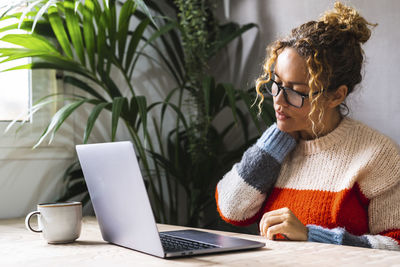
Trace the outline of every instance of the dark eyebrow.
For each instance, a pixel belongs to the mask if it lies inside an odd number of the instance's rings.
[[[304,85],[308,86],[308,84],[303,82],[296,82],[292,81],[288,81],[286,82],[292,85]],[[274,71],[271,72],[276,75],[279,79],[281,79],[278,74]]]

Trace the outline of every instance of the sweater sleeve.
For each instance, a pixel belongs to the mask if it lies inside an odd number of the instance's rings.
[[[251,224],[258,220],[261,215],[261,210],[263,202],[275,183],[280,171],[281,165],[287,154],[296,146],[296,142],[294,138],[288,134],[279,130],[275,124],[269,127],[258,140],[255,145],[251,146],[244,154],[240,162],[235,164],[229,172],[224,175],[217,185],[215,194],[218,211],[222,219],[229,223],[242,226]]]
[[[400,154],[398,146],[391,142],[382,141],[383,145],[378,149],[374,151],[373,155],[369,160],[366,173],[360,181],[360,187],[363,193],[369,200],[368,209],[369,233],[364,235],[358,236],[352,235],[343,228],[328,229],[314,225],[306,225],[309,231],[308,238],[309,241],[365,247],[379,249],[400,250],[400,162]]]

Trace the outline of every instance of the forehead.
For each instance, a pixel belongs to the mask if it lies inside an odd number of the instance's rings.
[[[308,80],[308,71],[305,59],[299,55],[295,49],[291,48],[284,48],[279,54],[276,61],[275,68],[275,73],[277,73],[280,78],[284,81],[290,82],[291,81],[302,82],[306,83]]]

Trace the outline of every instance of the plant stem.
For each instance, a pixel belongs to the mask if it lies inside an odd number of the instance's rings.
[[[173,201],[172,188],[169,173],[167,170],[165,173],[165,178],[167,185],[168,190],[169,208],[169,215],[170,223],[174,224],[178,223],[177,222],[176,218],[174,218],[174,203]],[[161,137],[160,130],[158,127],[157,123],[153,117],[153,122],[156,132],[157,138],[159,145],[160,152],[163,158],[165,158],[164,148],[162,145],[162,141]]]
[[[156,193],[154,195],[155,199],[155,203],[153,203],[157,206],[155,207],[155,211],[158,215],[156,216],[159,220],[162,219],[161,216],[166,217],[160,212],[162,212],[160,206],[161,202],[157,194],[156,195],[157,192],[154,184],[151,178],[151,173],[147,160],[146,154],[143,147],[141,142],[136,132],[126,120],[124,120],[127,127],[131,135],[133,141],[138,151],[140,157],[142,161],[141,161],[149,179],[149,183],[152,191]]]

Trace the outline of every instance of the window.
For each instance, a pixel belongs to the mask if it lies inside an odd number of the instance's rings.
[[[27,119],[28,111],[31,105],[30,80],[30,70],[14,70],[16,71],[4,72],[0,73],[0,121],[11,121],[15,119],[23,120]],[[21,60],[20,63],[18,64],[26,64],[29,62],[21,62],[22,61],[28,61],[26,60]],[[11,63],[8,67],[12,67]],[[17,64],[17,61],[13,65]],[[2,67],[4,67],[5,63]]]
[[[0,121],[11,121],[15,119],[23,120],[27,118],[29,109],[31,105],[31,71],[26,69],[21,70],[16,70],[4,72],[0,72]],[[28,59],[21,59],[3,63],[0,66],[1,71],[20,65],[29,64],[30,60]],[[0,41],[0,47],[5,48],[15,48],[17,46],[4,42]],[[9,24],[18,22],[17,18],[15,21],[0,21],[0,27],[8,26],[6,25]],[[19,29],[14,31],[9,33],[18,33]],[[0,33],[0,38],[4,36],[4,33]]]
[[[14,160],[39,159],[72,159],[74,156],[74,120],[71,120],[67,127],[62,127],[57,134],[57,137],[51,145],[47,145],[45,141],[41,146],[34,150],[32,148],[50,121],[51,118],[62,103],[56,103],[46,106],[32,116],[27,118],[29,110],[32,104],[45,96],[60,93],[63,89],[63,84],[56,81],[56,70],[40,69],[38,70],[16,70],[0,73],[0,161],[5,160],[10,161]],[[8,69],[15,66],[29,64],[32,59],[21,59],[0,65],[0,70]],[[29,123],[25,123],[22,128],[18,122],[6,132],[5,131],[13,119],[25,120],[29,119]],[[0,27],[8,26],[6,24],[19,23],[18,18],[11,22],[11,18],[4,21],[0,21]],[[10,44],[0,41],[0,47],[11,48],[16,47]],[[0,32],[0,38],[6,34]],[[16,30],[15,33],[21,32],[21,30]],[[12,32],[8,31],[7,34]]]

